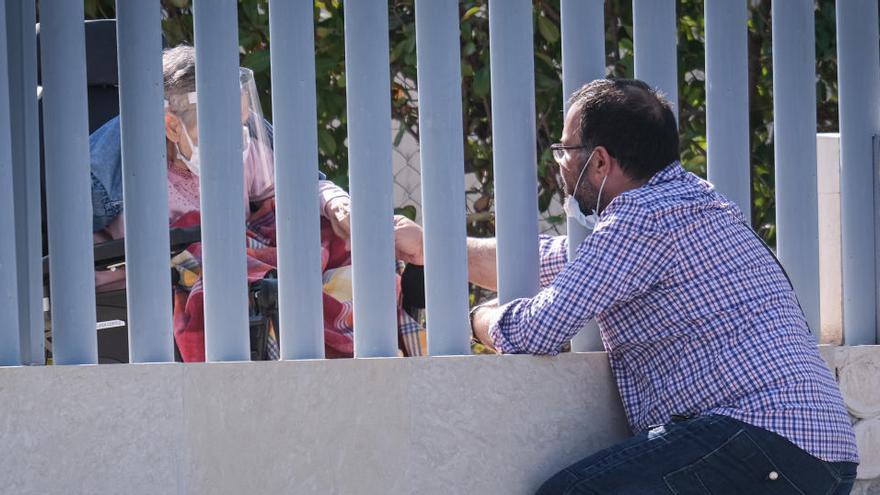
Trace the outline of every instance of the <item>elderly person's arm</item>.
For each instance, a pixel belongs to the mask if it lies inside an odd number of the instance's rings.
[[[345,241],[350,242],[351,229],[350,224],[350,215],[351,203],[349,194],[331,181],[330,180],[319,180],[319,193],[321,214],[328,219],[333,230],[336,235]]]

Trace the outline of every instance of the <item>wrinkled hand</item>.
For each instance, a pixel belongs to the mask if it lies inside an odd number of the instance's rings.
[[[394,221],[395,245],[396,257],[406,263],[418,265],[424,265],[424,257],[423,234],[422,228],[416,223],[404,216],[395,214]]]
[[[336,235],[340,238],[346,241],[346,246],[350,249],[350,238],[351,234],[350,217],[350,211],[351,207],[350,198],[346,196],[340,196],[334,198],[327,202],[324,208],[324,216],[329,220],[331,227]]]

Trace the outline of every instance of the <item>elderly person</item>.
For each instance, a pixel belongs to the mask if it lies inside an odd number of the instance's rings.
[[[199,176],[202,170],[212,164],[200,161],[199,133],[195,76],[195,50],[188,46],[179,46],[163,52],[166,151],[168,190],[169,226],[190,227],[200,224]],[[240,198],[229,198],[230,201],[240,201],[247,214],[243,242],[247,242],[247,276],[249,282],[258,282],[277,268],[274,196],[275,192],[271,126],[263,120],[252,72],[246,69],[240,69],[241,96],[242,158],[244,189]],[[350,230],[349,219],[350,199],[346,192],[320,175],[317,189],[321,215],[321,268],[324,278],[323,303],[325,352],[328,357],[350,357],[353,353],[353,318],[350,301]],[[124,234],[122,209],[121,162],[119,119],[112,119],[90,136],[95,241],[121,238]],[[174,291],[174,336],[183,361],[204,361],[204,314],[200,243],[194,243],[170,261],[180,276]],[[424,329],[398,306],[398,327],[403,355],[423,354]],[[124,269],[96,273],[96,286],[100,292],[124,287]],[[267,353],[270,359],[278,357],[278,339],[274,327],[268,330]]]
[[[163,51],[163,74],[165,94],[165,126],[168,187],[169,224],[174,224],[183,214],[199,210],[199,190],[198,179],[201,165],[198,150],[198,129],[195,92],[195,51],[193,47],[183,45]],[[90,145],[93,204],[93,226],[97,242],[123,237],[121,151],[119,117],[109,121],[90,136]],[[262,121],[260,108],[251,102],[256,99],[256,92],[247,87],[247,70],[243,68],[242,101],[242,125],[254,138],[245,137],[243,162],[245,189],[243,201],[248,210],[265,200],[274,197],[274,165],[272,161],[270,127]],[[322,215],[329,221],[338,236],[349,239],[349,195],[319,173],[319,197]]]
[[[739,209],[705,181],[686,171],[679,162],[677,125],[669,102],[642,82],[630,80],[596,80],[572,94],[560,144],[552,146],[568,196],[568,215],[594,229],[578,248],[575,259],[568,260],[566,237],[540,239],[541,291],[533,297],[479,307],[472,312],[472,330],[483,343],[502,353],[556,354],[589,320],[596,318],[634,437],[567,467],[544,484],[539,494],[588,494],[671,493],[759,494],[782,493],[849,494],[859,460],[853,430],[835,379],[823,362],[787,275],[771,251],[753,231]],[[495,284],[495,240],[467,240],[471,281],[492,288]],[[406,252],[419,261],[422,249],[409,233]]]
[[[195,50],[192,46],[182,45],[163,51],[163,78],[165,94],[165,123],[168,191],[169,225],[174,225],[183,215],[200,210],[199,183],[200,167],[198,129],[195,90]],[[115,117],[90,135],[90,149],[92,182],[93,226],[95,241],[100,242],[124,237],[120,131],[119,118]],[[271,149],[271,127],[263,121],[257,98],[252,76],[247,69],[242,69],[243,170],[245,190],[241,200],[248,215],[264,201],[274,197],[274,166]],[[318,194],[322,216],[327,219],[336,234],[347,241],[350,235],[349,213],[350,199],[346,192],[328,180],[319,171]],[[98,271],[95,283],[99,292],[124,287],[124,270]]]

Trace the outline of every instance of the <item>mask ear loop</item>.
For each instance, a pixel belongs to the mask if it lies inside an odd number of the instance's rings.
[[[605,177],[604,177],[599,189],[595,211],[595,212],[598,217],[599,213],[599,209],[601,198],[602,193],[606,182],[608,177],[607,173]]]
[[[577,180],[571,195],[574,196],[578,189],[581,181],[584,174],[588,168],[591,160],[596,150],[592,150],[590,154]]]

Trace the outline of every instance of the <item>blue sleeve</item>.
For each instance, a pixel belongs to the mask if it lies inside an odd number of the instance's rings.
[[[96,130],[89,138],[90,158],[90,167],[92,187],[93,232],[97,232],[105,227],[122,212],[123,202],[121,162],[121,143],[119,118],[115,117]]]

